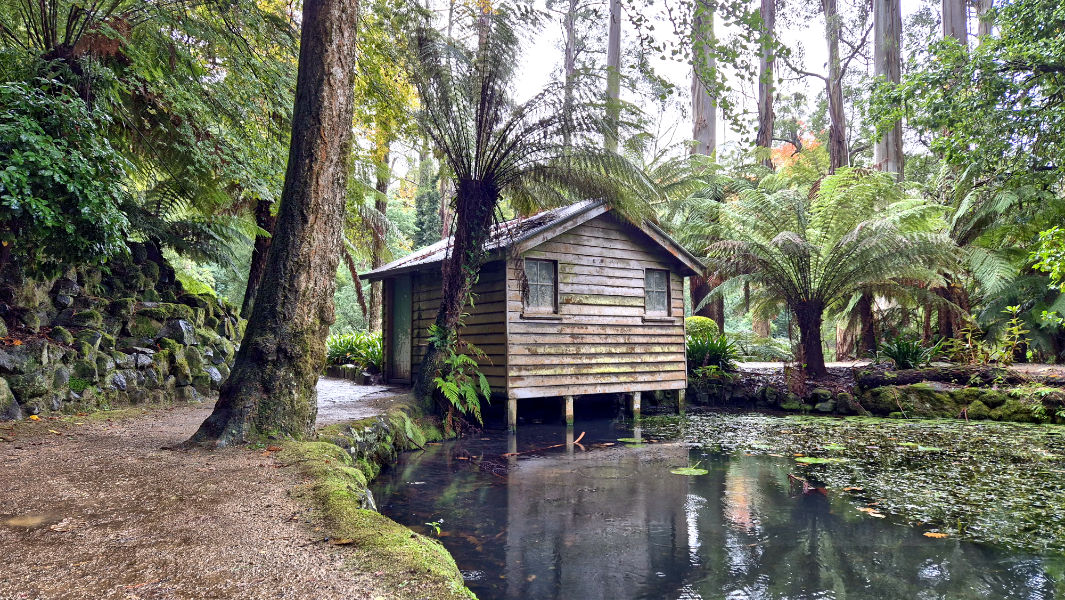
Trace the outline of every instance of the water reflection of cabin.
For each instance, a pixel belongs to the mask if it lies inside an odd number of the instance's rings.
[[[587,394],[632,393],[638,411],[640,391],[683,390],[686,386],[683,298],[683,277],[696,274],[701,263],[654,224],[629,222],[602,202],[587,201],[496,225],[486,246],[490,254],[479,275],[474,305],[470,307],[459,336],[479,347],[489,357],[480,364],[495,393],[508,397],[508,423],[516,424],[517,400],[551,397],[565,397],[568,417],[572,418],[572,397]],[[384,280],[384,328],[385,378],[391,382],[409,382],[419,366],[427,343],[427,332],[440,307],[442,262],[449,247],[446,239],[365,274],[366,280]]]

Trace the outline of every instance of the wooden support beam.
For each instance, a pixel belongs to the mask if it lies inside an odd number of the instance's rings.
[[[507,405],[507,419],[508,429],[515,432],[517,423],[517,398],[508,398]]]
[[[563,396],[564,408],[564,417],[567,425],[572,426],[574,422],[574,396],[570,395]]]
[[[574,454],[574,428],[572,423],[568,423],[566,430],[566,442],[567,456],[572,458]]]
[[[684,415],[686,410],[686,389],[677,389],[677,409],[679,415]]]
[[[631,393],[630,400],[630,407],[632,415],[634,419],[639,419],[641,412],[641,391],[636,391]]]

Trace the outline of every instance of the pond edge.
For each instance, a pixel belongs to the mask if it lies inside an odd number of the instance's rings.
[[[284,443],[277,457],[281,464],[294,467],[309,481],[293,490],[293,497],[316,510],[321,529],[329,543],[346,546],[353,552],[350,567],[386,582],[396,598],[420,598],[463,599],[476,597],[466,586],[454,559],[438,540],[419,534],[377,512],[368,486],[382,468],[395,462],[400,452],[422,448],[425,444],[440,441],[443,437],[438,423],[411,406],[398,405],[386,414],[320,428],[317,441],[291,441]]]

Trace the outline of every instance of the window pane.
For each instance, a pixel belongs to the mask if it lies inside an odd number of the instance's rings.
[[[526,259],[526,275],[529,286],[529,292],[526,302],[526,306],[532,308],[545,309],[555,311],[556,286],[555,281],[555,263],[551,261]]]
[[[645,309],[649,312],[667,312],[668,306],[668,271],[651,269],[646,271],[645,286]]]

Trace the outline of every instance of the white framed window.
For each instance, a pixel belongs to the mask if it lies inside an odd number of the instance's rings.
[[[557,262],[552,260],[532,259],[525,259],[525,272],[528,284],[528,293],[525,299],[525,309],[530,312],[547,313],[557,313],[558,307]]]
[[[670,301],[669,287],[670,273],[668,270],[656,269],[647,269],[645,272],[645,310],[648,314],[665,315],[669,312]]]

